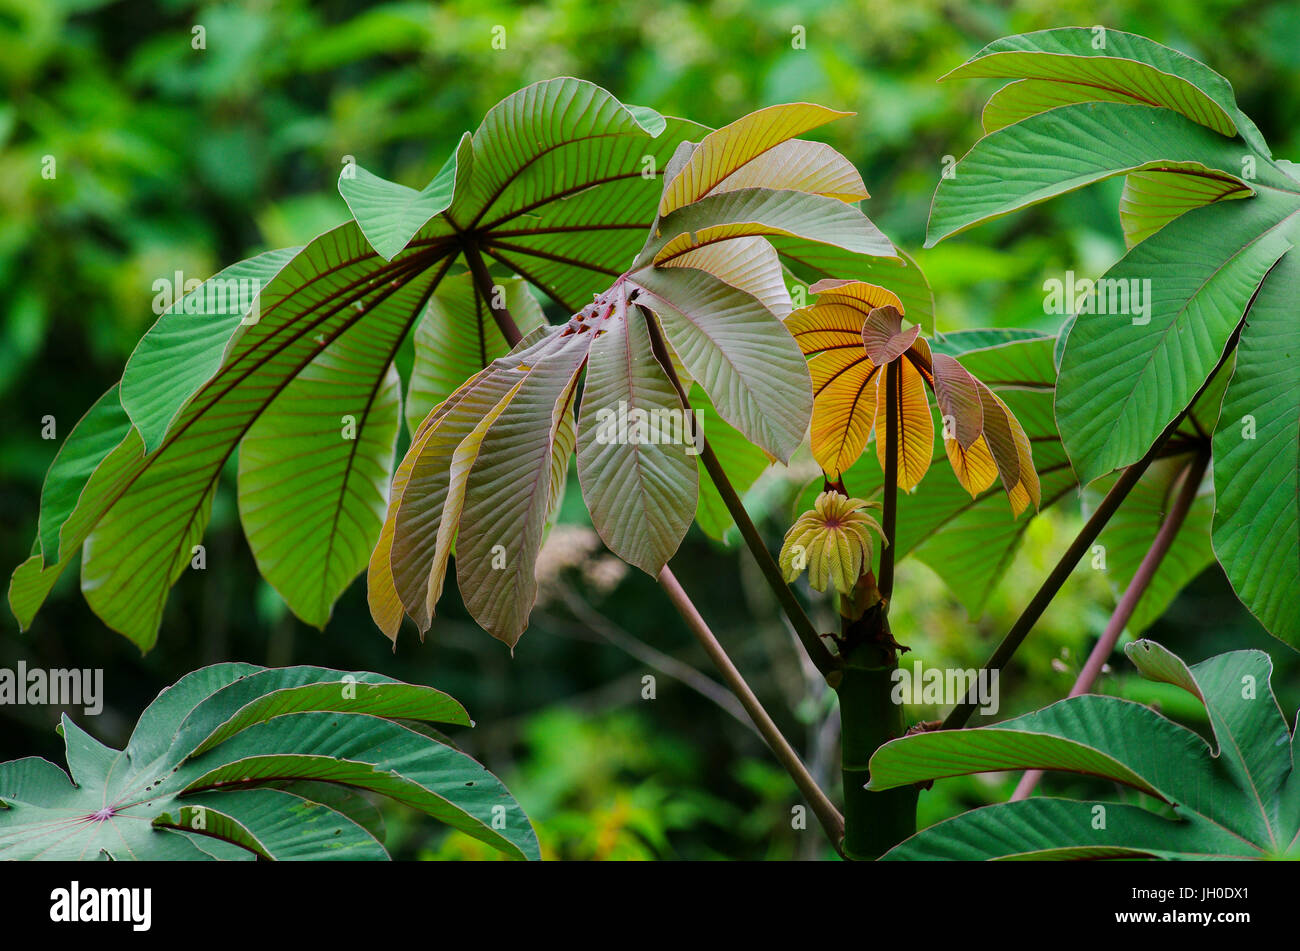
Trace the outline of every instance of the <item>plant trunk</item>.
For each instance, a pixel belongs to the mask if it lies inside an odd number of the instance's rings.
[[[846,858],[856,860],[873,860],[916,831],[917,786],[906,786],[879,792],[868,791],[864,788],[869,779],[868,763],[872,755],[881,745],[904,734],[906,727],[903,707],[892,701],[892,673],[898,666],[896,656],[891,649],[886,656],[874,643],[865,643],[851,652],[842,671],[842,678],[836,687],[841,709],[842,762],[845,832],[843,851]]]
[[[882,744],[903,736],[906,728],[904,707],[892,700],[893,672],[897,669],[899,649],[888,626],[888,610],[893,587],[900,411],[897,389],[899,369],[896,361],[885,367],[886,408],[884,484],[882,526],[885,541],[881,551],[878,587],[869,566],[859,582],[859,593],[870,592],[871,605],[856,604],[854,613],[865,606],[862,616],[844,622],[841,643],[843,658],[842,677],[835,686],[841,707],[841,753],[845,808],[845,835],[843,851],[846,858],[872,861],[915,832],[918,791],[914,785],[873,793],[864,788],[869,779],[869,759]]]

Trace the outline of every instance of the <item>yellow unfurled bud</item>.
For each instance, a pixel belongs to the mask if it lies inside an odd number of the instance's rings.
[[[852,591],[865,566],[870,566],[872,555],[871,531],[882,534],[879,524],[863,510],[875,504],[827,490],[818,496],[814,509],[802,514],[786,534],[780,556],[780,564],[786,581],[794,581],[806,567],[812,588],[822,592],[831,583],[839,593],[847,594]]]

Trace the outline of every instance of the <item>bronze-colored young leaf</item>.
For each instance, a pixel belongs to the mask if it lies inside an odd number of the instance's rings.
[[[906,491],[916,487],[929,469],[934,449],[934,423],[926,392],[927,385],[936,394],[947,453],[959,482],[975,497],[1000,476],[1015,515],[1030,503],[1039,504],[1040,492],[1028,437],[1004,402],[948,354],[933,354],[918,325],[903,328],[902,306],[896,295],[875,285],[851,281],[822,281],[811,288],[819,297],[812,306],[795,311],[786,323],[808,359],[814,383],[813,454],[829,477],[836,480],[857,458],[874,430],[880,467],[886,466],[886,440],[882,438],[888,395],[898,412],[897,485]],[[885,378],[893,378],[893,394],[887,394]]]
[[[863,329],[866,318],[877,307],[891,306],[901,313],[903,308],[897,296],[884,288],[862,282],[826,281],[814,284],[812,290],[820,295],[815,305],[798,309],[785,322],[806,357],[813,382],[812,452],[819,465],[834,478],[849,468],[862,452],[872,431],[877,404],[878,368],[868,356],[863,345]]]

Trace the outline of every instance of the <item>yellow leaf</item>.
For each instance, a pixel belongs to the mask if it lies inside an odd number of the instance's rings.
[[[959,482],[974,498],[991,486],[998,476],[998,471],[992,455],[982,435],[979,435],[968,448],[963,448],[957,439],[948,439],[944,441],[946,453]]]
[[[787,328],[799,344],[801,351],[807,356],[827,350],[850,349],[860,352],[865,359],[866,353],[862,345],[861,328],[864,314],[855,307],[836,303],[826,304],[819,302],[815,306],[802,308],[792,313],[786,321]]]
[[[891,365],[895,397],[899,408],[897,479],[899,488],[907,492],[917,486],[929,468],[934,446],[934,431],[924,377],[909,360],[900,360]],[[886,422],[883,402],[888,384],[882,382],[880,395],[881,407],[878,413],[876,442],[879,461],[883,469],[886,464],[887,440],[885,426]]]
[[[757,187],[793,190],[835,198],[845,202],[853,202],[870,197],[856,168],[843,156],[826,144],[801,140],[790,140],[774,147],[730,175],[710,191],[714,194],[745,188]]]
[[[811,441],[814,457],[825,472],[837,478],[856,461],[869,439],[876,413],[879,373],[859,345],[854,349],[827,350],[814,356],[809,362],[814,394]]]
[[[659,207],[660,217],[703,197],[731,175],[756,158],[784,142],[812,129],[851,114],[808,103],[795,103],[769,107],[750,114],[704,137],[680,172],[666,185]]]
[[[818,304],[840,303],[855,307],[861,311],[862,319],[854,333],[860,332],[860,326],[872,309],[879,307],[892,306],[902,314],[906,311],[897,295],[885,288],[865,282],[833,279],[824,279],[813,284],[809,289],[811,293],[818,296]]]
[[[884,288],[863,282],[826,280],[813,285],[811,291],[817,295],[817,303],[793,312],[785,323],[808,360],[813,383],[814,403],[811,436],[813,455],[825,472],[837,478],[857,460],[869,439],[876,413],[879,373],[863,346],[862,327],[869,313],[878,306],[902,307],[895,295]]]

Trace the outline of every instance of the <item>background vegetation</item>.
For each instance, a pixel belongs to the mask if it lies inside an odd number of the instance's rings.
[[[59,440],[110,383],[151,321],[156,279],[204,277],[253,252],[302,243],[348,216],[334,183],[346,155],[384,176],[421,187],[491,104],[529,82],[567,73],[600,83],[621,99],[717,126],[766,104],[804,99],[859,113],[824,136],[858,165],[872,194],[865,211],[922,264],[936,291],[939,331],[971,326],[1055,327],[1059,317],[1043,314],[1043,281],[1068,269],[1095,277],[1122,254],[1115,180],[919,253],[931,196],[946,155],[960,156],[979,135],[980,85],[934,81],[995,37],[1054,26],[1098,24],[1144,34],[1203,60],[1233,81],[1239,102],[1281,157],[1300,155],[1300,7],[1288,2],[1102,3],[1068,0],[956,3],[921,0],[771,4],[752,0],[656,4],[256,2],[218,3],[0,0],[0,468],[0,558],[7,572],[30,552],[41,480],[59,442],[41,440],[41,417],[56,417]],[[223,659],[368,669],[443,688],[463,701],[479,725],[455,739],[502,777],[534,820],[550,858],[791,858],[829,855],[819,829],[791,829],[794,790],[746,724],[709,698],[649,666],[646,646],[708,673],[707,664],[652,580],[606,553],[590,527],[572,478],[562,521],[544,551],[544,597],[513,657],[452,605],[423,645],[406,630],[394,654],[371,622],[359,578],[322,632],[300,624],[258,575],[239,528],[232,481],[218,495],[207,539],[208,570],[186,573],[169,601],[160,647],[145,657],[91,615],[69,570],[30,632],[5,620],[0,666],[104,667],[107,704],[86,728],[116,746],[150,698],[189,669]],[[835,783],[837,725],[832,696],[821,695],[744,550],[717,548],[694,529],[675,561],[677,572],[758,690],[798,716],[782,724],[820,778]],[[1067,503],[1033,524],[1024,551],[974,623],[929,567],[904,561],[892,618],[898,635],[926,665],[979,666],[1075,531],[1079,507]],[[1082,565],[1006,674],[1000,719],[1064,696],[1115,600],[1105,576]],[[1216,565],[1191,585],[1149,634],[1191,662],[1236,646],[1267,649],[1279,667],[1274,681],[1289,718],[1300,700],[1300,657],[1265,634],[1235,599]],[[54,708],[0,708],[0,760],[36,753],[61,760]],[[1015,776],[944,781],[921,797],[922,824],[1010,794]],[[393,811],[389,844],[403,857],[478,856],[478,844]],[[800,481],[814,472],[806,465],[791,478],[764,479],[748,498],[776,550]],[[1099,689],[1186,711],[1117,658]],[[1084,780],[1047,777],[1045,791],[1083,793]],[[642,700],[644,675],[657,674],[657,698]],[[505,26],[506,50],[492,49],[493,26]],[[56,157],[57,178],[41,178],[44,156]],[[794,27],[806,29],[806,49],[791,48]],[[204,26],[206,49],[192,48],[194,26]],[[812,600],[829,625],[828,603]]]

